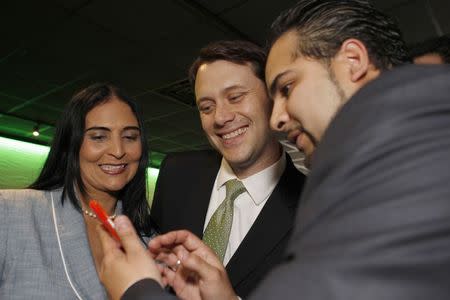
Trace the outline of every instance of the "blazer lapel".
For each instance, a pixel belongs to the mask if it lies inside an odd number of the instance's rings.
[[[249,275],[253,271],[290,232],[293,226],[293,220],[295,216],[296,207],[303,184],[302,180],[303,176],[299,176],[297,171],[288,157],[286,168],[276,187],[248,233],[229,262],[226,267],[230,278],[232,278],[232,285],[235,286]]]
[[[196,179],[191,191],[189,203],[196,203],[193,205],[187,205],[186,208],[184,224],[181,224],[180,228],[191,228],[192,232],[200,238],[203,238],[203,232],[204,224],[210,200],[211,194],[218,171],[220,167],[221,158],[214,153],[211,158],[205,161],[205,165],[200,167],[193,167],[193,170],[197,170],[192,175]]]
[[[93,259],[90,250],[83,217],[75,208],[67,197],[62,206],[60,201],[61,193],[54,193],[54,201],[61,245],[68,273],[72,282],[80,296],[85,299],[105,299],[106,295],[105,291],[98,278]]]

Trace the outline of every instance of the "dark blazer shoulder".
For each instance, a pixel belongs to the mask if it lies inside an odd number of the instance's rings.
[[[179,229],[188,229],[201,238],[204,221],[210,198],[211,191],[218,171],[220,167],[221,157],[216,151],[210,150],[169,153],[162,162],[156,185],[151,211],[151,215],[161,233]]]
[[[220,166],[221,158],[220,154],[213,150],[198,150],[196,151],[174,152],[167,154],[162,163],[160,168],[160,172],[165,170],[165,168],[175,166],[176,168],[192,166],[207,166],[210,164]],[[178,171],[183,171],[182,169]]]

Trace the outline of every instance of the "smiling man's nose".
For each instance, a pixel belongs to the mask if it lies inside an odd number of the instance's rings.
[[[228,122],[233,120],[235,116],[235,114],[231,107],[225,104],[221,104],[216,107],[214,114],[215,119],[214,119],[216,124],[220,126],[224,125]]]

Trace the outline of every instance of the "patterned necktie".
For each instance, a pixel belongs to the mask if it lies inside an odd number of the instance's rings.
[[[233,217],[233,204],[235,199],[242,193],[246,191],[246,190],[242,182],[236,179],[233,179],[226,182],[226,197],[213,214],[205,230],[203,237],[203,241],[211,248],[215,251],[221,261],[223,261],[231,230]]]

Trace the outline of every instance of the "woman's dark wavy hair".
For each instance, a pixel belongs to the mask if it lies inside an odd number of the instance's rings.
[[[123,213],[128,216],[138,231],[146,235],[151,233],[152,226],[149,214],[150,210],[147,200],[147,187],[148,147],[142,113],[138,107],[124,92],[114,85],[105,83],[95,83],[75,94],[65,108],[57,125],[55,134],[48,157],[38,178],[28,187],[39,190],[50,190],[63,187],[63,191],[61,199],[62,205],[66,195],[75,207],[81,212],[81,208],[76,195],[77,186],[82,195],[86,196],[86,190],[80,174],[79,154],[85,131],[85,120],[87,113],[97,106],[109,101],[114,97],[127,104],[133,112],[138,122],[141,133],[140,136],[142,148],[142,153],[136,175],[118,194],[118,199],[122,200]]]
[[[292,30],[296,31],[299,41],[297,55],[319,59],[328,62],[336,55],[344,41],[350,38],[354,38],[363,42],[367,49],[370,60],[378,69],[383,70],[406,63],[410,61],[406,45],[402,38],[401,31],[393,20],[372,6],[369,1],[359,0],[301,0],[295,6],[281,14],[272,24],[270,37],[268,43],[269,48],[285,33]]]

